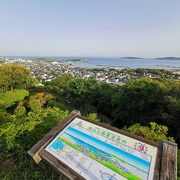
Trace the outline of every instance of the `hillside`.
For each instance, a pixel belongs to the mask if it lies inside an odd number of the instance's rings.
[[[65,118],[72,109],[79,109],[84,116],[107,123],[119,128],[123,128],[132,133],[134,133],[155,141],[160,141],[164,139],[175,141],[180,144],[180,84],[180,80],[170,80],[163,78],[158,79],[142,78],[131,82],[123,86],[114,85],[105,83],[101,83],[92,78],[86,79],[77,78],[67,74],[63,75],[52,81],[44,84],[44,86],[38,86],[38,80],[30,76],[30,74],[24,67],[20,66],[7,65],[5,66],[0,66],[0,73],[1,77],[0,82],[0,179],[58,179],[58,174],[42,161],[38,167],[27,154],[27,151],[55,125],[62,119]],[[178,159],[178,165],[180,165],[180,159]],[[180,177],[179,170],[177,175]]]

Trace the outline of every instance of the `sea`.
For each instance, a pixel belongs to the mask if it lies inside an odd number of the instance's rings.
[[[111,57],[45,57],[19,56],[10,56],[7,58],[14,59],[12,58],[19,59],[25,59],[46,61],[50,60],[54,61],[58,61],[63,64],[71,64],[75,66],[75,67],[92,68],[127,68],[134,69],[138,68],[157,69],[175,69],[180,70],[180,58],[171,57],[155,58],[147,58],[127,57],[115,57],[117,58]]]

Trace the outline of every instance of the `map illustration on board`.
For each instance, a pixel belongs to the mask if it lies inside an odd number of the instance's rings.
[[[113,131],[107,129],[94,124],[83,120],[79,118],[75,118],[63,131],[59,133],[55,139],[46,147],[46,151],[47,151],[79,174],[86,179],[93,180],[122,180],[126,179],[137,180],[148,180],[153,179],[153,174],[157,152],[157,148],[153,146],[149,145]]]

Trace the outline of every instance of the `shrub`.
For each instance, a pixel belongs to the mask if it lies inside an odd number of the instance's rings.
[[[174,142],[174,138],[172,137],[168,137],[168,127],[167,127],[163,125],[158,125],[158,124],[154,122],[150,122],[149,127],[147,126],[141,126],[141,124],[137,123],[127,128],[128,127],[123,128],[127,131],[134,134],[141,136],[145,138],[159,142],[161,142],[163,140],[168,140]]]

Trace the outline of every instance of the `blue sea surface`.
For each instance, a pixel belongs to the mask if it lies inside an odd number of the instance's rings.
[[[80,58],[86,62],[76,62],[70,61],[72,62],[66,62],[66,64],[72,64],[76,67],[96,68],[107,68],[105,67],[114,68],[129,68],[134,69],[138,68],[157,69],[180,69],[180,59],[162,59],[144,58],[140,59],[126,58],[93,58],[89,57],[91,58]]]
[[[66,60],[62,63],[65,64],[72,64],[76,67],[96,68],[104,68],[108,67],[113,68],[133,68],[131,69],[139,68],[158,69],[180,69],[180,59],[167,58],[165,59],[147,58],[143,58],[123,57],[54,57],[26,56],[5,56],[12,59],[14,58],[19,59],[17,58],[28,60],[39,60],[39,58],[44,61],[47,60],[57,60],[55,61]],[[82,61],[77,61],[75,60],[79,59]],[[71,61],[66,61],[69,60]]]

